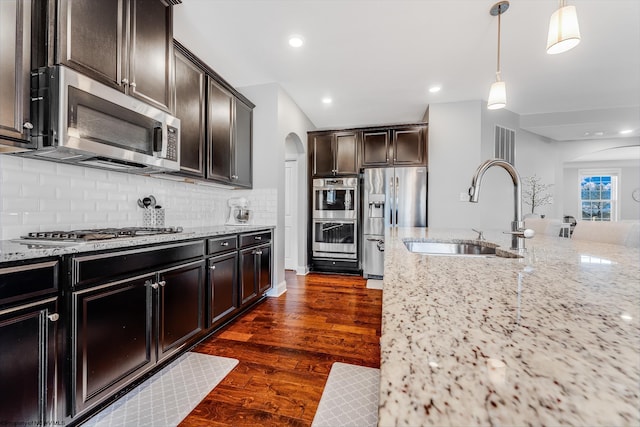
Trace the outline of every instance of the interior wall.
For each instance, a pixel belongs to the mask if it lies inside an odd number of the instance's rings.
[[[464,101],[466,102],[430,104],[428,114],[429,118],[428,135],[428,162],[429,166],[428,195],[428,226],[435,228],[466,228],[479,227],[478,208],[467,201],[460,201],[461,193],[466,195],[474,171],[480,163],[481,155],[481,101]]]

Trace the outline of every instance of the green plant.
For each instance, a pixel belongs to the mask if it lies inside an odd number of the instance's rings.
[[[554,184],[546,184],[540,183],[541,179],[534,174],[534,176],[524,177],[523,202],[531,207],[531,214],[535,213],[535,208],[553,203],[553,199],[551,194],[546,191]]]

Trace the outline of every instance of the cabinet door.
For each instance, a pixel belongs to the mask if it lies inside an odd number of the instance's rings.
[[[251,188],[252,184],[252,109],[240,101],[236,99],[234,103],[235,105],[234,130],[234,162],[235,170],[232,177],[234,185]]]
[[[336,159],[335,161],[337,174],[358,174],[357,157],[357,138],[356,133],[338,133],[335,138],[335,150],[334,154]]]
[[[333,176],[335,173],[335,168],[333,150],[333,134],[312,135],[313,163],[313,176]]]
[[[0,311],[0,379],[4,389],[0,403],[0,415],[4,425],[18,425],[29,423],[36,425],[45,425],[55,420],[57,416],[54,412],[56,360],[55,352],[57,309],[56,297],[54,297],[39,304],[27,307]]]
[[[130,94],[165,111],[171,111],[170,98],[171,91],[173,46],[172,23],[172,7],[167,5],[162,0],[131,0],[129,71],[129,90]]]
[[[394,154],[393,159],[395,165],[421,165],[425,164],[425,144],[424,129],[420,127],[415,127],[413,128],[393,131],[393,150]]]
[[[149,299],[152,290],[151,286],[155,281],[155,275],[145,275],[72,293],[72,316],[74,335],[72,339],[73,391],[70,395],[75,396],[75,405],[72,412],[76,414],[114,393],[149,368],[155,363],[155,344],[152,340],[152,314]]]
[[[240,251],[240,261],[239,265],[240,269],[240,289],[241,293],[240,300],[241,306],[247,305],[253,301],[258,297],[258,283],[256,275],[256,249],[253,248],[250,248]]]
[[[208,294],[209,298],[208,311],[208,327],[215,326],[223,322],[236,312],[239,308],[238,299],[238,282],[237,277],[238,255],[237,251],[233,253],[213,258],[208,261]]]
[[[229,183],[231,182],[231,160],[232,138],[232,95],[217,84],[213,79],[209,78],[208,89],[209,98],[208,101],[208,153],[207,155],[208,165],[207,178]]]
[[[0,64],[0,116],[0,138],[5,137],[24,140],[25,145],[28,141],[30,124],[29,120],[30,58],[30,17],[30,2],[18,0],[1,0],[0,5]],[[15,143],[16,147],[21,147],[20,143]]]
[[[205,148],[205,75],[203,71],[180,52],[176,49],[175,54],[175,113],[181,122],[181,135],[180,168],[181,172],[199,177],[205,177],[204,162]]]
[[[161,359],[177,351],[203,330],[204,322],[204,284],[205,278],[204,271],[205,261],[198,261],[159,273],[158,302],[159,335],[158,344],[158,359]]]
[[[261,246],[257,249],[256,259],[258,271],[257,277],[258,279],[258,292],[260,296],[270,289],[272,285],[271,278],[271,244],[267,245]]]
[[[390,146],[389,131],[386,131],[363,131],[362,136],[362,166],[385,166],[389,164],[389,150]]]
[[[126,29],[124,25],[126,15],[125,0],[100,1],[90,0],[60,0],[59,6],[60,10],[58,32],[58,62],[68,66],[88,75],[106,84],[124,91],[126,86],[123,81],[126,77],[122,72],[128,65],[126,61]]]

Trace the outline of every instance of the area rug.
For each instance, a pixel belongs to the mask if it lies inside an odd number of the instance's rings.
[[[138,426],[161,427],[177,426],[230,371],[238,364],[238,360],[192,352],[187,352],[171,363],[123,397],[88,420],[83,426],[108,427],[120,426],[125,427]]]
[[[353,365],[336,362],[332,366],[311,427],[359,427],[376,426],[378,419],[378,410],[380,375],[379,369]]]
[[[366,288],[370,289],[374,289],[383,290],[383,280],[379,279],[368,279],[366,284]]]

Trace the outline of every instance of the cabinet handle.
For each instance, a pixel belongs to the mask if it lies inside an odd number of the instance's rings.
[[[261,236],[255,236],[254,239],[259,241],[263,239],[262,238]]]
[[[158,284],[163,287],[166,285],[166,281],[162,280],[164,281],[159,281]]]
[[[47,316],[48,318],[51,322],[55,322],[59,320],[59,314],[57,313],[53,313]]]
[[[229,244],[229,242],[221,242],[221,246],[228,246]]]
[[[128,85],[133,88],[137,87],[136,86],[136,83],[134,82],[132,82]]]
[[[211,267],[210,265],[210,270],[215,270],[216,268],[215,264],[214,266],[213,264]]]
[[[121,81],[122,84],[127,85],[129,82],[127,78],[123,78]]]
[[[34,128],[34,125],[28,121],[23,124],[23,128],[26,129],[30,130]]]

